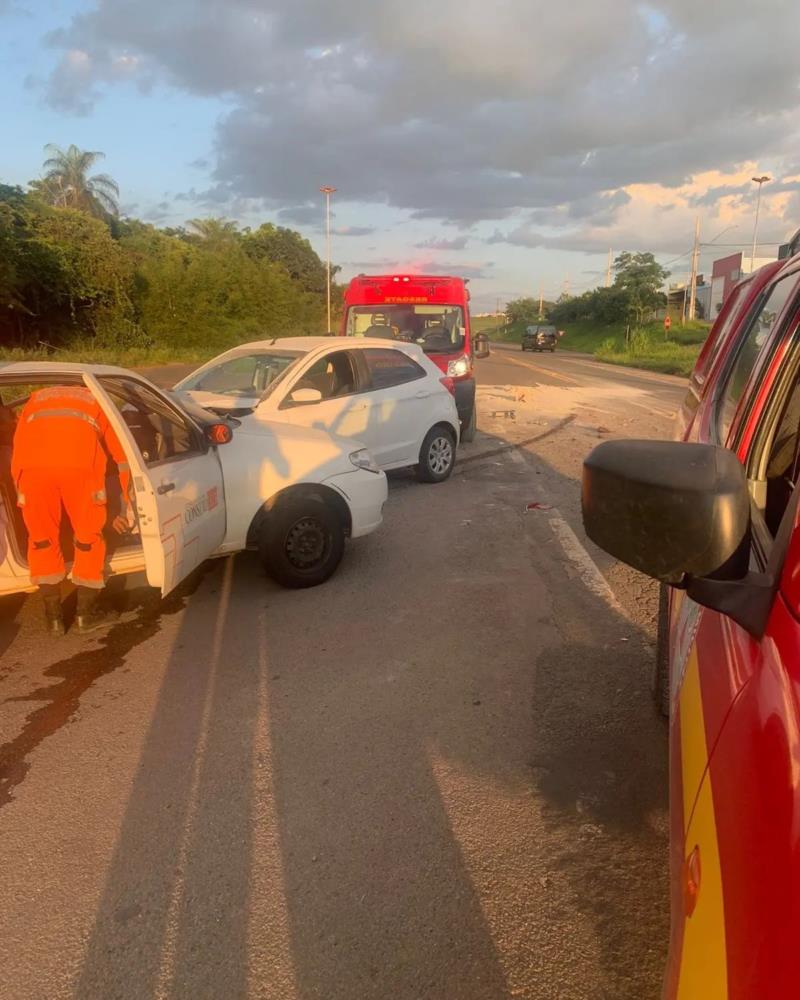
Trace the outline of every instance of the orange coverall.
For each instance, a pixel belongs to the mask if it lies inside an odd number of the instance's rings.
[[[124,502],[128,503],[130,476],[127,459],[118,439],[90,390],[81,386],[54,386],[34,391],[21,412],[14,438],[12,472],[23,517],[29,534],[28,557],[31,580],[37,585],[58,583],[65,578],[65,564],[60,542],[60,531],[63,505],[72,526],[75,547],[71,580],[77,585],[99,589],[104,586],[105,542],[103,532],[107,517],[105,481],[109,455],[118,465]]]

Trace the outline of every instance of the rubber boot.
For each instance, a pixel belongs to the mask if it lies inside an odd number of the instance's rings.
[[[75,627],[78,633],[83,634],[89,633],[114,623],[117,616],[108,612],[103,611],[96,606],[100,591],[92,588],[78,586],[77,591],[77,605],[75,621]]]
[[[64,636],[65,628],[61,602],[60,587],[51,585],[45,585],[40,588],[44,604],[45,625],[47,633],[52,636]]]

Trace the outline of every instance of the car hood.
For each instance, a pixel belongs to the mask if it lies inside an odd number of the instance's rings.
[[[222,394],[201,390],[185,390],[175,389],[176,395],[189,399],[206,408],[212,408],[216,411],[222,410],[233,411],[244,409],[253,409],[260,402],[260,397],[256,396]]]
[[[235,465],[240,469],[244,466],[261,471],[270,478],[284,479],[288,482],[318,482],[335,475],[355,471],[349,458],[350,454],[365,447],[360,441],[337,437],[324,431],[255,418],[248,415],[240,418],[239,425],[235,427],[232,441],[218,449],[224,471]]]

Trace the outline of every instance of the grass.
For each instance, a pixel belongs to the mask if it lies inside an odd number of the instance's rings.
[[[0,361],[7,363],[27,361],[57,361],[111,365],[125,367],[133,367],[147,365],[157,366],[173,363],[200,363],[220,352],[213,349],[176,349],[163,347],[114,349],[93,347],[84,344],[69,348],[59,349],[52,351],[45,348],[29,349],[21,349],[17,348],[3,351]]]
[[[697,321],[681,326],[675,321],[666,339],[662,322],[649,323],[632,332],[629,344],[625,343],[625,329],[623,324],[604,325],[587,321],[582,321],[569,325],[559,343],[559,349],[590,353],[600,360],[614,364],[685,376],[690,374],[709,329],[709,324]],[[506,325],[496,333],[487,328],[493,340],[520,344],[525,324]]]

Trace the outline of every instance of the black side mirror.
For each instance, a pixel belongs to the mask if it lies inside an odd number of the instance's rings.
[[[629,440],[605,442],[594,449],[584,463],[582,498],[584,524],[588,537],[611,555],[640,571],[667,584],[685,587],[689,596],[699,604],[725,614],[757,638],[764,634],[784,558],[777,540],[768,573],[748,572],[750,543],[750,499],[744,470],[735,455],[725,448],[699,444]]]
[[[610,554],[652,577],[669,584],[681,584],[685,577],[706,577],[720,573],[744,575],[748,565],[730,565],[749,538],[750,502],[744,470],[735,455],[726,449],[709,445],[631,440],[605,442],[594,449],[584,463],[582,498],[584,523],[588,536]]]

